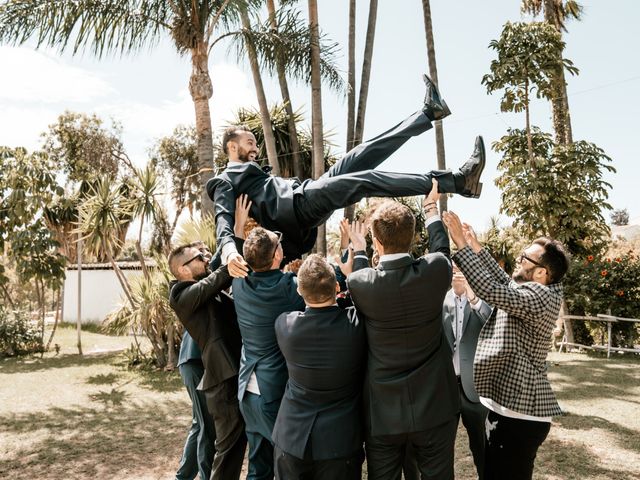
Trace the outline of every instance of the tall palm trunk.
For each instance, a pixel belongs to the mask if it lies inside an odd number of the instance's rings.
[[[572,132],[565,75],[564,66],[560,65],[552,87],[553,92],[551,101],[552,109],[553,124],[556,137],[556,142],[565,145],[572,143]],[[559,17],[556,4],[556,0],[544,0],[544,13],[545,21],[554,27],[560,36],[562,36],[562,23]],[[559,56],[562,57],[562,51]]]
[[[300,148],[292,105],[286,76],[284,59],[279,54],[276,59],[276,70],[284,106],[287,116],[287,126],[291,151],[291,155],[290,159],[294,176],[302,180],[305,176],[300,155]],[[278,27],[275,12],[275,4],[274,0],[267,0],[267,7],[271,28],[274,32],[278,32]],[[287,163],[289,163],[289,158],[287,158]]]
[[[310,40],[311,56],[311,78],[312,110],[313,178],[318,179],[324,172],[324,155],[323,132],[322,104],[321,93],[320,54],[320,48],[317,0],[308,0],[309,18],[311,36]],[[326,253],[326,229],[324,224],[318,228],[318,235],[316,245],[316,251],[325,257]]]
[[[147,268],[142,249],[141,245],[142,237],[144,222],[144,217],[139,220],[140,222],[139,235],[135,245],[137,253],[139,257],[139,261],[145,278],[149,279],[149,272]]]
[[[214,206],[206,191],[205,187],[208,180],[214,176],[214,163],[211,118],[209,100],[213,94],[212,84],[208,69],[208,56],[207,45],[203,42],[199,42],[195,48],[191,49],[192,71],[189,83],[189,91],[194,103],[196,123],[197,149],[200,181],[203,187],[202,196],[201,211],[203,216],[214,216]]]
[[[355,61],[356,5],[356,0],[349,0],[349,20],[348,43],[348,69],[347,114],[347,122],[346,153],[355,146],[354,138],[355,134],[355,108],[356,86]],[[355,205],[348,205],[344,211],[344,217],[352,221],[355,215]]]
[[[78,282],[77,299],[78,297],[77,312],[76,324],[77,342],[77,346],[79,355],[83,356],[81,337],[81,325],[82,317],[81,319],[82,305],[82,263],[83,243],[80,231],[78,233],[78,240],[76,249],[77,253],[77,262]]]
[[[425,30],[429,71],[430,76],[437,87],[438,85],[438,77],[435,53],[435,48],[433,35],[432,20],[430,5],[430,0],[422,0]],[[436,145],[437,166],[439,170],[446,170],[445,150],[443,129],[441,120],[434,122]],[[447,210],[448,206],[448,199],[447,195],[441,195],[439,202],[441,212]]]
[[[358,103],[358,111],[357,115],[354,135],[355,145],[361,144],[363,138],[364,126],[371,70],[373,49],[374,43],[377,14],[378,0],[370,0],[368,22],[366,36],[359,96]]]
[[[270,113],[268,107],[260,70],[259,63],[255,46],[249,38],[245,37],[245,43],[256,91],[259,107],[266,151],[269,163],[272,168],[272,173],[277,176],[281,175],[276,148]],[[243,10],[241,14],[242,27],[248,32],[251,28],[250,21],[247,12]]]

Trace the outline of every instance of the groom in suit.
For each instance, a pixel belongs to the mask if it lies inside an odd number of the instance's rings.
[[[354,148],[317,180],[284,179],[280,177],[271,176],[256,163],[258,149],[254,135],[245,126],[233,126],[226,130],[222,140],[223,149],[229,158],[227,169],[207,183],[206,189],[215,206],[216,231],[223,263],[228,264],[230,273],[237,277],[245,277],[248,272],[246,263],[233,242],[235,197],[246,193],[252,202],[251,217],[266,229],[283,232],[283,247],[285,263],[311,250],[315,242],[316,230],[335,211],[369,196],[392,197],[421,195],[431,191],[432,179],[437,179],[442,191],[477,198],[481,190],[480,178],[485,162],[484,144],[478,136],[473,155],[455,174],[450,171],[435,171],[425,174],[388,173],[373,170],[409,139],[431,128],[432,122],[446,117],[450,112],[435,86],[425,75],[427,94],[423,108],[383,134]]]
[[[415,218],[408,207],[395,202],[388,202],[378,207],[371,220],[373,243],[380,257],[377,269],[366,268],[353,273],[348,278],[348,286],[359,317],[365,324],[368,342],[368,362],[364,393],[366,436],[365,444],[369,479],[399,479],[406,450],[412,448],[423,480],[452,480],[454,476],[453,461],[459,402],[458,388],[452,362],[451,351],[443,334],[442,315],[443,302],[452,278],[449,241],[436,207],[438,195],[437,182],[424,203],[429,241],[429,252],[416,260],[408,253],[415,235]]]
[[[453,353],[453,360],[454,370],[458,380],[462,421],[468,435],[470,449],[472,453],[479,480],[483,479],[485,444],[485,422],[487,415],[487,409],[481,404],[474,386],[473,375],[473,363],[479,334],[483,326],[491,315],[492,309],[489,305],[478,297],[469,286],[463,274],[454,266],[452,289],[448,292],[444,302],[443,311],[443,326],[446,338]]]

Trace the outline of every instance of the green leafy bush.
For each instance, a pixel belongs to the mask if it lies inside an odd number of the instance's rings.
[[[29,319],[25,311],[9,311],[0,305],[0,356],[12,356],[43,352],[43,346],[39,332]]]
[[[629,252],[612,258],[590,255],[585,258],[574,260],[571,270],[564,283],[565,289],[565,297],[571,314],[584,315],[611,314],[619,317],[640,318],[640,258],[632,252]],[[613,323],[612,334],[614,345],[625,347],[632,347],[639,335],[637,324],[628,322]],[[587,322],[587,327],[592,337],[596,339],[602,338],[606,325],[600,322]]]

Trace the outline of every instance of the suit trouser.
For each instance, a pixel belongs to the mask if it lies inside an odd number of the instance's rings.
[[[368,436],[365,445],[367,460],[368,479],[373,480],[399,480],[407,446],[412,445],[422,480],[453,480],[454,474],[453,462],[456,430],[457,430],[457,418],[453,417],[448,421],[429,430],[403,434],[372,436]]]
[[[487,436],[484,477],[485,480],[531,480],[537,450],[546,438],[550,430],[550,422],[531,421],[511,418],[489,411],[486,422]]]
[[[484,480],[485,447],[486,441],[485,425],[488,409],[479,402],[473,402],[468,399],[463,390],[460,380],[458,384],[460,393],[461,407],[460,417],[467,432],[469,441],[469,445],[474,461],[478,475],[479,480]]]
[[[421,195],[426,195],[432,189],[432,178],[438,179],[439,191],[443,193],[456,193],[457,191],[453,174],[449,171],[433,171],[426,174],[414,174],[387,172],[382,172],[374,170],[369,170],[330,177],[323,177],[317,180],[305,183],[303,193],[294,196],[294,209],[300,223],[307,228],[318,226],[328,219],[335,210],[355,203],[366,197],[395,197]]]
[[[201,361],[189,361],[179,366],[179,371],[192,403],[192,420],[176,475],[176,480],[192,480],[199,474],[201,479],[208,479],[211,473],[212,461],[214,454],[213,442],[215,441],[215,432],[212,418],[207,409],[206,400],[204,393],[196,389],[204,373],[204,367]]]
[[[254,394],[250,392],[246,392],[240,404],[241,411],[246,423],[246,433],[249,445],[249,463],[247,480],[266,480],[274,478],[274,447],[272,441],[272,434],[281,401],[281,398],[270,402],[265,402],[263,396]]]
[[[247,439],[244,430],[244,423],[241,416],[237,399],[238,377],[234,376],[209,389],[204,391],[207,402],[207,406],[213,418],[216,432],[215,453],[211,475],[211,480],[238,480],[241,472]]]
[[[279,447],[275,446],[274,452],[275,474],[276,480],[361,480],[362,476],[362,464],[364,460],[364,456],[361,450],[353,455],[347,457],[341,458],[318,460],[313,460],[305,451],[305,459],[300,459],[283,451]]]
[[[319,178],[329,177],[373,169],[377,167],[409,140],[411,137],[419,135],[432,128],[432,123],[422,111],[418,111],[383,133],[358,145],[350,150],[324,174]]]

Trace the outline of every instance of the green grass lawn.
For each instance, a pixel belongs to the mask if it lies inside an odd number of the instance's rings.
[[[82,332],[84,356],[77,355],[75,329],[63,327],[53,341],[61,346],[60,354],[47,353],[43,357],[0,359],[0,478],[95,479],[171,479],[175,472],[190,419],[190,403],[177,372],[147,372],[127,369],[122,350],[129,347],[132,339]],[[615,479],[628,480],[640,478],[640,359],[632,357],[606,359],[599,356],[552,353],[549,377],[567,415],[554,420],[550,435],[538,454],[534,479]],[[461,428],[456,442],[456,479],[472,479],[474,471],[465,433]]]

